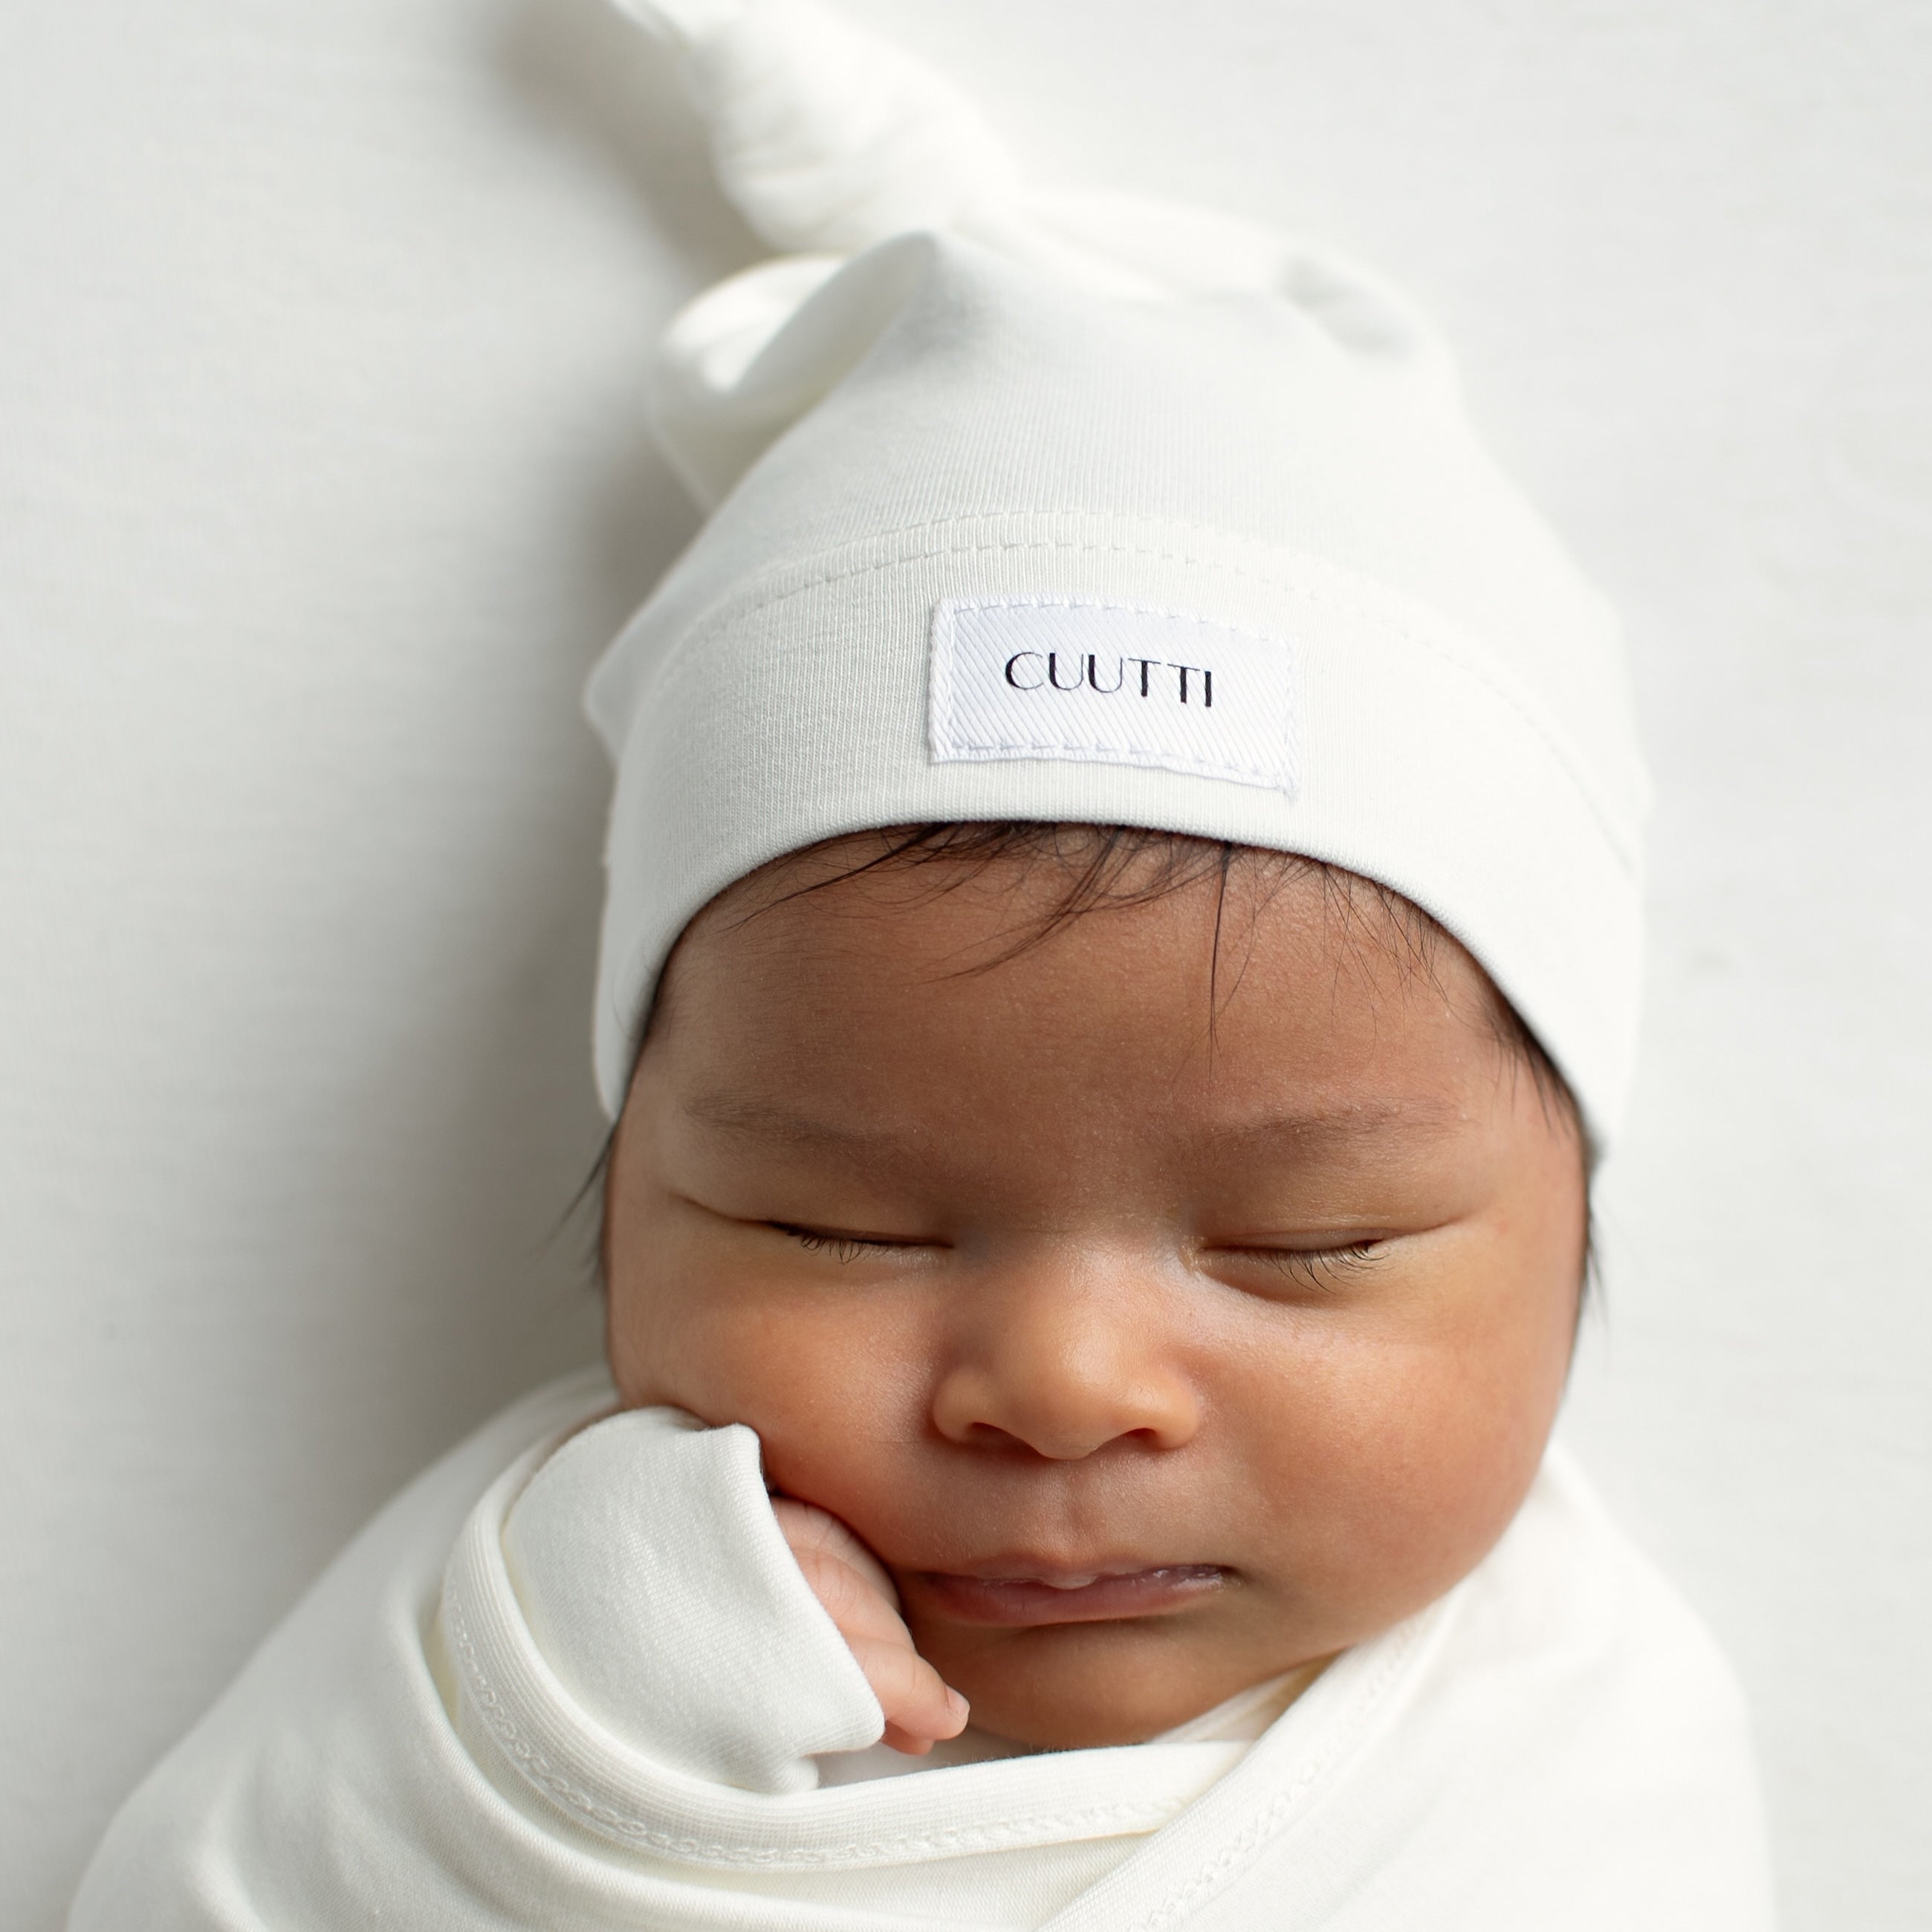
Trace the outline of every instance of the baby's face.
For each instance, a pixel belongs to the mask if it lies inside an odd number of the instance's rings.
[[[1365,894],[1346,910],[1317,874],[1274,881],[1237,868],[1222,912],[1216,1011],[1209,1022],[1217,898],[1213,883],[1084,916],[996,964],[1065,886],[1052,867],[893,869],[788,898],[806,880],[867,854],[863,844],[748,881],[698,919],[674,956],[614,1150],[607,1229],[611,1362],[623,1397],[754,1428],[775,1487],[842,1517],[890,1570],[916,1646],[992,1732],[1045,1748],[1142,1739],[1276,1673],[1318,1662],[1421,1608],[1472,1568],[1508,1524],[1535,1471],[1565,1378],[1583,1258],[1586,1194],[1577,1129],[1492,1025],[1491,994],[1472,962],[1447,941],[1420,967]]]

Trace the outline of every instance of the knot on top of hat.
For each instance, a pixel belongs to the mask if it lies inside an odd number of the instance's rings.
[[[919,230],[958,236],[1089,295],[1144,303],[1258,296],[1279,302],[1338,347],[1394,370],[1441,371],[1433,334],[1399,291],[1328,247],[1314,247],[1238,216],[1137,196],[1042,191],[1029,182],[975,104],[948,80],[814,0],[614,0],[620,9],[680,53],[686,88],[706,122],[721,188],[778,256],[699,296],[674,320],[660,344],[650,377],[651,410],[658,445],[700,504],[714,506],[773,440],[854,368],[893,312],[904,264],[884,263],[842,278],[841,268],[897,238]]]
[[[718,178],[725,194],[760,236],[781,251],[853,253],[911,229],[962,229],[981,210],[1011,200],[1019,178],[1012,158],[976,106],[948,81],[916,58],[861,30],[814,0],[619,0],[623,10],[682,50],[685,83],[707,124]]]

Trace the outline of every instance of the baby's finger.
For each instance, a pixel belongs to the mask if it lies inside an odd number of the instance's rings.
[[[965,1700],[946,1686],[932,1667],[918,1655],[898,1610],[896,1592],[882,1565],[845,1524],[823,1510],[788,1498],[774,1497],[773,1511],[800,1570],[854,1653],[886,1718],[883,1742],[909,1755],[924,1755],[934,1741],[956,1736],[965,1726],[969,1712]]]
[[[849,1641],[862,1637],[912,1647],[910,1637],[898,1613],[874,1586],[840,1558],[820,1550],[794,1550],[794,1557],[808,1585],[841,1633]]]
[[[898,1594],[889,1575],[874,1555],[844,1523],[822,1509],[789,1498],[775,1496],[772,1500],[773,1511],[789,1545],[796,1554],[808,1550],[820,1550],[846,1563],[872,1584],[896,1607]]]
[[[970,1711],[966,1700],[945,1684],[934,1669],[906,1642],[886,1642],[874,1638],[848,1638],[848,1641],[886,1718],[886,1742],[915,1755],[932,1742],[956,1736],[965,1726]]]

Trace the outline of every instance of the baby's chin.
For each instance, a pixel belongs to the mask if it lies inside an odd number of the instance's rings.
[[[973,1727],[1038,1750],[1078,1749],[1140,1743],[1201,1716],[1244,1690],[1293,1670],[1311,1679],[1326,1660],[1294,1654],[1289,1646],[1263,1648],[1218,1626],[1221,1619],[1184,1612],[1163,1616],[1008,1628],[958,1624],[908,1614],[908,1623],[919,1650],[970,1703]]]

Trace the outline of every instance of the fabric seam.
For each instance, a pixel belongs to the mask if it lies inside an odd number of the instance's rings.
[[[1293,1783],[1252,1815],[1232,1843],[1224,1845],[1186,1880],[1172,1888],[1156,1905],[1124,1928],[1124,1932],[1162,1932],[1219,1892],[1258,1856],[1264,1847],[1287,1826],[1306,1796],[1328,1775],[1340,1756],[1359,1734],[1391,1684],[1409,1660],[1426,1632],[1413,1628],[1402,1645],[1364,1688],[1348,1718],[1330,1737],[1326,1748],[1298,1774]]]
[[[451,1604],[446,1613],[454,1626],[453,1648],[464,1669],[466,1686],[478,1712],[518,1772],[539,1792],[602,1834],[693,1862],[710,1862],[747,1868],[816,1866],[880,1862],[898,1855],[964,1855],[1028,1839],[1038,1830],[1112,1825],[1126,1830],[1156,1826],[1175,1814],[1169,1804],[1126,1802],[1007,1820],[996,1826],[964,1827],[828,1847],[766,1849],[740,1842],[676,1835],[602,1802],[581,1789],[524,1735],[505,1698],[492,1682],[461,1609]]]

